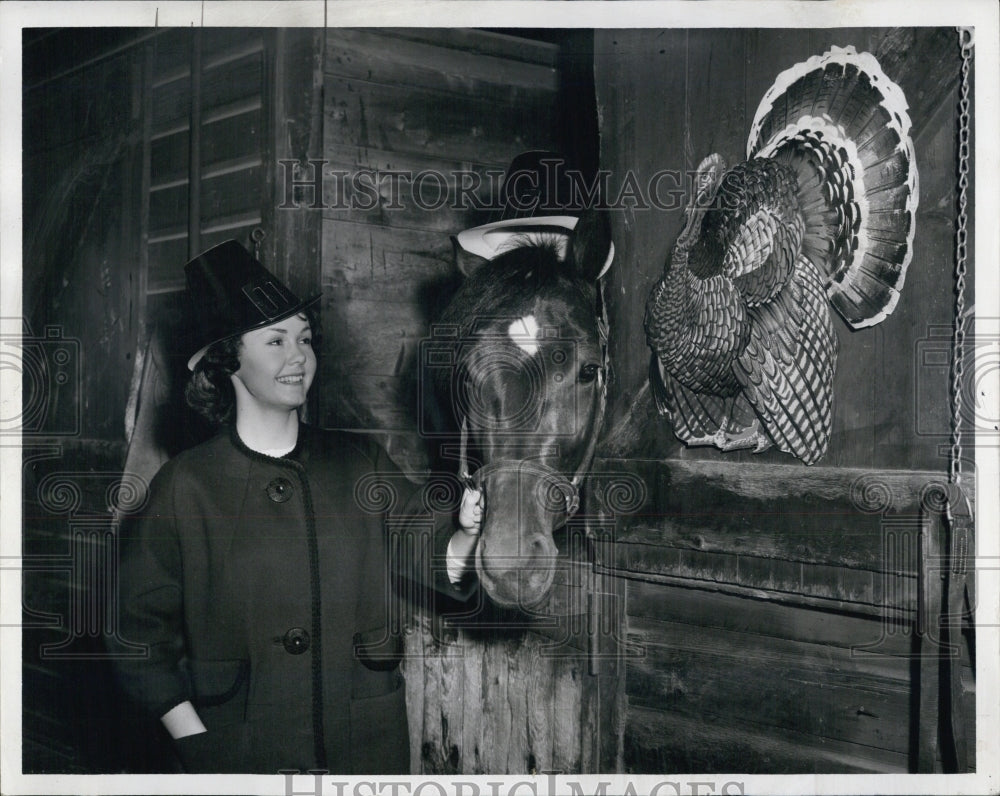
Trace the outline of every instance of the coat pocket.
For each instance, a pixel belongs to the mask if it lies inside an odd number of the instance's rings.
[[[385,671],[396,669],[403,658],[404,646],[402,636],[390,634],[387,628],[383,627],[366,632],[355,633],[353,637],[354,657],[356,661],[360,661],[368,669]]]
[[[350,705],[351,773],[357,775],[404,775],[410,772],[410,745],[404,689],[400,681],[400,686],[390,693],[361,699],[352,699]]]
[[[351,699],[364,699],[386,695],[402,687],[403,679],[399,667],[403,651],[401,637],[389,635],[386,629],[382,628],[368,633],[356,633],[353,638],[354,652],[351,670]]]
[[[192,701],[209,730],[214,725],[223,726],[245,720],[246,707],[250,669],[250,662],[244,659],[230,660],[218,660],[188,659],[188,665],[194,697]]]

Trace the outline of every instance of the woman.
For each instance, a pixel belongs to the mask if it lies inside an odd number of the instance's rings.
[[[186,396],[192,407],[224,428],[217,436],[166,463],[151,484],[148,506],[123,550],[121,639],[148,646],[148,657],[118,663],[124,689],[163,721],[187,772],[277,773],[281,769],[323,769],[339,773],[408,773],[409,748],[402,678],[400,674],[401,639],[389,633],[394,605],[387,570],[384,516],[359,506],[354,487],[373,472],[397,488],[406,483],[382,451],[363,437],[314,429],[298,420],[316,371],[311,306],[320,296],[301,301],[232,240],[205,252],[186,266],[189,300],[198,322],[197,350],[187,364],[193,372]],[[472,548],[475,530],[469,501],[461,514],[469,532],[458,534],[462,551]]]

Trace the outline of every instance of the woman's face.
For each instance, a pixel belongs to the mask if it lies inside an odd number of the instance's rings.
[[[264,408],[291,410],[303,405],[316,371],[316,357],[312,347],[310,323],[304,314],[281,320],[270,326],[248,332],[242,335],[239,354],[240,368],[233,376],[239,379],[253,398]]]

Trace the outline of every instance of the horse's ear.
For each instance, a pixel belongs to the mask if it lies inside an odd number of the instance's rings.
[[[571,239],[570,260],[580,275],[590,281],[596,282],[610,266],[614,251],[611,235],[610,217],[607,210],[587,209],[579,218]]]
[[[475,274],[483,265],[489,262],[488,259],[468,251],[463,248],[458,241],[457,237],[452,236],[454,255],[456,265],[464,277],[468,278]]]

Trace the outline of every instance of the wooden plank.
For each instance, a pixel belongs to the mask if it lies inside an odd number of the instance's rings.
[[[322,226],[324,259],[323,264],[323,289],[333,292],[339,301],[348,301],[356,297],[371,300],[429,305],[433,302],[419,300],[422,295],[430,296],[429,288],[434,285],[439,288],[456,279],[457,271],[454,264],[453,247],[448,235],[434,231],[395,229],[366,224],[351,224],[328,220]],[[422,327],[427,330],[430,324],[430,307],[425,306]]]
[[[792,733],[762,733],[738,727],[724,726],[708,719],[673,715],[659,711],[636,707],[630,710],[624,738],[624,757],[626,774],[650,774],[674,771],[696,771],[702,773],[724,773],[728,772],[782,774],[827,773],[907,773],[908,765],[906,757],[886,752],[874,754],[867,748],[829,741],[811,745],[809,740]]]
[[[460,736],[462,740],[461,753],[462,772],[483,770],[483,756],[490,753],[489,747],[484,747],[481,740],[488,708],[485,704],[485,695],[491,691],[493,684],[487,680],[489,673],[484,665],[484,656],[486,649],[484,644],[469,643],[456,649],[462,656],[461,676],[465,684],[465,691],[470,697],[463,702],[462,724]]]
[[[594,70],[600,123],[601,167],[612,172],[615,194],[628,173],[633,173],[644,186],[655,172],[670,168],[682,182],[686,164],[684,151],[687,58],[685,30],[601,31],[595,32]],[[642,446],[654,444],[654,449],[666,455],[666,445],[678,446],[665,423],[649,413],[653,407],[646,388],[649,355],[642,323],[647,295],[659,277],[682,220],[683,204],[671,210],[653,209],[641,212],[616,212],[611,215],[617,257],[605,281],[610,323],[610,354],[615,370],[605,426],[614,433],[605,435],[604,445],[611,445],[617,437],[628,437],[623,448],[631,453]],[[663,79],[649,80],[650,73],[660,75]],[[665,189],[674,187],[665,179]]]
[[[179,75],[178,79],[153,87],[152,118],[152,130],[154,134],[181,121],[186,121],[190,114],[191,93],[190,88],[190,77],[186,75]]]
[[[200,189],[200,218],[202,227],[209,227],[217,220],[249,212],[260,214],[260,208],[265,195],[264,170],[261,164],[213,177],[202,178]]]
[[[297,159],[314,155],[322,150],[323,93],[321,80],[323,35],[320,30],[282,29],[275,32],[267,44],[273,54],[262,95],[266,109],[262,122],[264,128],[262,156],[266,165],[265,176],[269,201],[262,202],[263,227],[273,233],[264,240],[262,249],[265,260],[299,295],[311,295],[322,289],[322,265],[327,255],[322,245],[321,220],[318,213],[281,210],[283,187],[276,173],[277,162],[282,159]],[[320,398],[314,389],[309,410],[318,413]]]
[[[559,65],[560,45],[525,37],[518,34],[512,35],[497,30],[445,28],[426,28],[408,27],[404,28],[378,28],[379,33],[399,39],[468,51],[478,55],[492,56],[503,59],[555,67]]]
[[[944,474],[926,471],[877,471],[786,465],[750,468],[731,462],[601,459],[593,469],[631,472],[645,484],[646,504],[633,513],[619,518],[619,541],[623,541],[814,563],[858,567],[879,571],[884,570],[884,530],[916,530],[922,491],[931,484],[941,486],[945,480]]]
[[[684,146],[685,164],[692,173],[703,158],[714,152],[722,154],[728,164],[734,164],[744,160],[745,139],[749,125],[747,108],[740,101],[734,101],[734,87],[741,87],[748,60],[745,30],[691,30],[686,32],[687,67],[686,74],[686,116]],[[684,188],[690,190],[689,183],[685,181]]]
[[[957,32],[951,27],[932,28],[893,28],[885,34],[874,53],[885,73],[902,88],[909,107],[909,114],[913,122],[912,135],[918,142],[940,109],[954,107],[954,95],[958,85],[961,63]],[[929,73],[925,66],[931,62],[937,67]]]
[[[454,172],[474,171],[482,176],[483,184],[474,195],[484,197],[499,197],[503,178],[512,158],[520,151],[511,143],[509,155],[497,162],[487,162],[480,158],[466,159],[454,157],[449,152],[437,151],[416,152],[403,154],[374,146],[355,146],[333,147],[323,153],[331,169],[345,169],[362,168],[382,170],[412,170],[415,174],[424,171],[436,171],[449,176]]]
[[[183,227],[186,223],[188,208],[188,193],[187,182],[170,187],[150,192],[150,236],[154,238],[168,230]]]
[[[741,583],[731,577],[719,576],[707,566],[693,572],[679,566],[667,571],[656,571],[656,563],[641,570],[637,567],[633,570],[627,569],[628,551],[622,554],[625,563],[615,571],[630,580],[639,580],[666,586],[676,586],[707,591],[744,598],[773,601],[802,608],[811,608],[890,619],[894,622],[910,621],[918,606],[912,586],[884,591],[889,597],[880,597],[881,592],[872,600],[861,600],[836,593],[831,596],[813,588],[806,581],[789,589],[779,589],[770,584],[757,585],[751,578],[749,583]]]
[[[940,366],[943,352],[949,365],[954,311],[953,275],[955,222],[953,212],[956,202],[957,142],[954,123],[955,107],[949,103],[940,113],[933,128],[928,128],[917,151],[921,195],[913,246],[915,255],[907,273],[907,281],[899,306],[898,336],[911,342],[910,352],[901,351],[902,343],[897,340],[886,346],[884,357],[907,357],[911,371],[902,380],[912,390],[913,400],[899,407],[900,418],[911,439],[916,433],[918,443],[899,453],[911,467],[945,467],[947,460],[941,447],[948,444],[951,426],[950,374],[948,365]],[[976,422],[973,412],[963,412],[963,426],[967,434],[975,424],[991,430],[982,417]],[[925,257],[938,266],[934,268],[925,267],[920,260]],[[968,229],[970,241],[974,240],[975,226],[973,222]],[[975,392],[966,381],[967,396]],[[975,259],[970,257],[969,264],[973,274]],[[967,293],[967,307],[974,298]],[[974,276],[967,280],[971,288],[975,280]]]
[[[208,70],[233,61],[254,53],[260,53],[263,48],[264,31],[260,28],[223,27],[224,28],[205,28],[202,42],[205,55],[204,60],[204,68]]]
[[[569,665],[568,673],[565,669],[552,679],[556,691],[550,695],[540,691],[532,697],[537,704],[548,708],[550,754],[547,759],[538,759],[537,771],[559,771],[564,772],[590,770],[588,766],[581,764],[581,750],[584,743],[593,736],[588,726],[582,726],[577,717],[581,715],[591,715],[591,711],[583,712],[584,693],[579,684],[587,676],[581,660],[565,661],[554,659],[557,663]],[[540,732],[540,741],[545,738]]]
[[[46,82],[24,93],[24,131],[31,131],[24,136],[24,152],[29,154],[69,145],[78,156],[89,148],[93,153],[95,146],[122,138],[128,127],[132,110],[129,92],[132,78],[130,70],[130,52],[126,51],[119,55],[53,81]]]
[[[252,210],[244,214],[216,219],[205,224],[202,230],[201,243],[203,249],[207,249],[226,240],[235,239],[252,252],[253,244],[251,236],[252,231],[261,224],[261,216],[259,210]]]
[[[425,337],[424,324],[420,309],[410,304],[364,299],[353,297],[348,301],[339,301],[335,294],[330,300],[330,305],[338,315],[336,325],[324,335],[324,364],[350,372],[391,375],[406,372],[416,355],[419,342]],[[353,339],[344,339],[337,332],[338,327],[353,330]]]
[[[184,28],[165,29],[154,41],[154,87],[158,77],[162,75],[169,75],[188,68],[191,60],[191,52],[192,30]]]
[[[154,190],[165,184],[186,184],[188,177],[189,145],[189,136],[186,130],[153,140],[150,145],[150,174],[151,186]]]
[[[250,97],[259,96],[263,88],[264,74],[263,56],[261,52],[256,52],[213,69],[205,69],[202,76],[201,99],[201,109],[206,111],[233,103]],[[206,63],[213,53],[206,49],[204,56]]]
[[[437,152],[448,152],[452,158],[471,161],[502,162],[510,155],[512,143],[517,151],[541,144],[551,144],[555,139],[553,97],[543,94],[500,112],[494,102],[480,96],[457,102],[452,95],[404,87],[375,85],[327,75],[325,83],[324,147],[326,151],[343,146],[371,146],[401,154]]]
[[[147,290],[151,293],[163,292],[169,290],[184,290],[185,280],[183,268],[187,260],[187,237],[185,233],[181,238],[156,243],[151,242],[148,247],[148,265]]]
[[[413,30],[399,35],[401,31],[330,28],[327,34],[326,74],[383,84],[432,89],[468,96],[485,91],[505,107],[514,106],[528,95],[543,91],[553,96],[558,89],[556,61],[557,46],[531,42],[519,43],[518,55],[532,57],[532,61],[512,58],[506,53],[490,54],[490,45],[498,40],[476,31],[435,31],[435,41],[419,41],[412,37]]]
[[[893,575],[892,588],[885,586],[888,574],[780,560],[752,556],[681,550],[656,544],[637,544],[627,541],[616,545],[616,570],[620,575],[664,583],[687,583],[692,587],[716,589],[746,596],[768,597],[805,605],[822,606],[829,602],[828,608],[877,613],[882,610],[915,612],[914,574],[905,581]]]
[[[259,157],[266,131],[261,108],[257,108],[212,123],[202,124],[201,155],[203,168],[220,162],[244,158],[255,155]]]
[[[412,407],[414,402],[402,400],[410,381],[407,377],[351,372],[334,362],[329,362],[324,355],[317,388],[321,394],[320,403],[325,425],[342,426],[349,421],[360,422],[360,417],[373,428],[386,431],[416,433],[418,428]]]
[[[849,615],[715,593],[631,580],[628,584],[628,614],[634,619],[658,619],[687,624],[695,628],[710,628],[755,634],[846,649],[856,656],[887,655],[903,656],[911,653],[913,641],[911,632],[883,619]]]
[[[423,156],[400,156],[396,153],[364,148],[339,148],[327,153],[322,191],[323,217],[329,220],[373,224],[395,228],[435,230],[449,235],[494,219],[501,208],[499,197],[503,174],[500,168]],[[314,179],[314,171],[300,172],[295,175],[282,174],[283,179]],[[310,187],[298,209],[311,209],[312,191]]]
[[[909,748],[910,694],[910,659],[906,656],[853,657],[849,650],[746,633],[695,628],[666,621],[631,619],[629,635],[644,645],[644,657],[629,659],[626,682],[630,705],[652,707],[693,716],[714,716],[718,721],[757,727],[765,733],[772,729],[785,729],[823,739],[834,739],[906,754]]]
[[[585,678],[583,658],[577,653],[554,657],[542,653],[549,640],[531,633],[477,630],[450,631],[453,635],[432,640],[430,619],[420,618],[417,627],[422,640],[407,638],[407,685],[411,725],[422,725],[416,772],[426,774],[528,773],[554,770],[553,766],[564,766],[563,771],[580,771],[581,732],[595,704],[589,695],[594,682]]]

